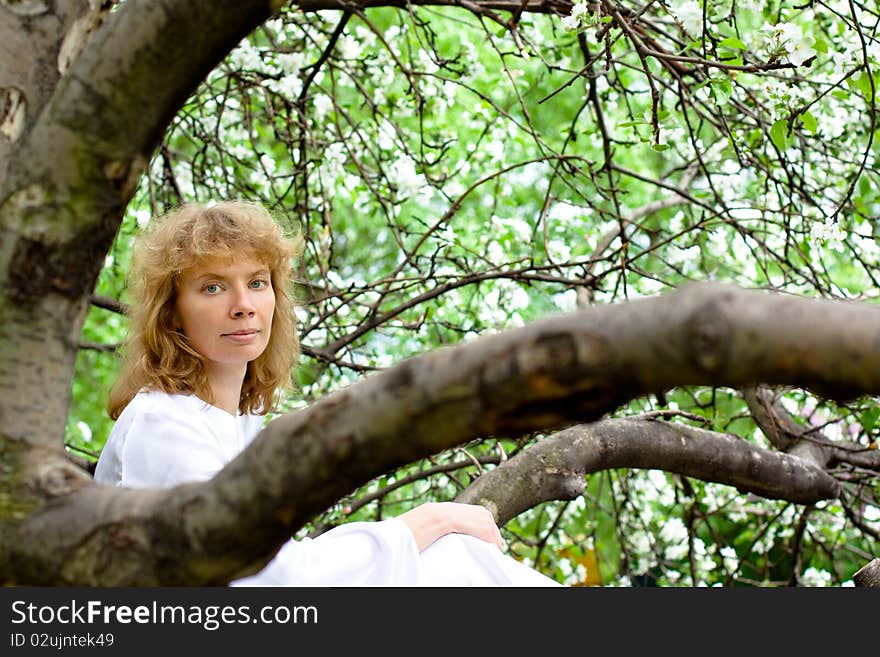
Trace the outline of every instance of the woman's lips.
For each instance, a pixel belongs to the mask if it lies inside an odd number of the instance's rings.
[[[255,329],[245,329],[222,335],[223,337],[240,344],[247,344],[253,341],[259,334],[259,330]]]

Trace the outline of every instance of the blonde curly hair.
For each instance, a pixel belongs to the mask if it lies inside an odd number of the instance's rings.
[[[278,224],[261,204],[242,201],[225,201],[209,205],[191,203],[180,206],[153,221],[135,243],[129,275],[129,333],[123,349],[123,369],[110,394],[107,410],[114,421],[139,390],[144,389],[174,393],[195,394],[209,403],[213,401],[208,383],[204,359],[193,347],[178,326],[175,307],[178,280],[182,271],[209,260],[232,260],[243,255],[264,262],[269,269],[275,296],[275,308],[268,345],[260,356],[248,364],[239,404],[241,413],[265,414],[272,410],[277,400],[277,393],[291,385],[291,369],[300,356],[291,289],[293,258],[301,253],[302,237],[286,238]]]

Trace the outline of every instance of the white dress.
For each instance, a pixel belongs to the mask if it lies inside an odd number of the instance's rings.
[[[352,522],[337,527],[313,539],[289,540],[260,573],[231,582],[232,586],[559,586],[557,582],[504,554],[494,545],[469,535],[448,533],[419,553],[412,533],[403,521],[393,518],[376,522]],[[101,483],[129,487],[169,487],[182,483],[209,479],[249,444],[260,430],[263,417],[251,415],[232,415],[203,401],[196,396],[142,391],[126,406],[110,433],[95,472],[95,480]]]

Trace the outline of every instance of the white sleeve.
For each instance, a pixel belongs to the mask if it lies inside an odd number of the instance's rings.
[[[132,487],[170,487],[187,482],[208,480],[223,467],[224,462],[221,451],[211,437],[180,419],[147,411],[138,414],[133,420],[128,432],[123,449],[121,486]]]
[[[420,558],[415,539],[406,524],[398,518],[377,522],[353,522],[335,528],[314,539],[291,540],[284,544],[275,557],[264,569],[255,575],[230,582],[233,586],[414,586],[420,581]]]

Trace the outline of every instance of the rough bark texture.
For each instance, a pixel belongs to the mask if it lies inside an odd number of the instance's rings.
[[[875,558],[870,562],[854,574],[853,581],[857,587],[869,587],[880,588],[880,558]]]
[[[16,165],[12,154],[16,143],[29,132],[42,108],[46,105],[60,78],[58,59],[65,37],[78,19],[88,14],[88,0],[72,0],[58,3],[32,3],[26,11],[16,7],[19,3],[0,3],[2,15],[0,22],[0,190],[3,186],[9,167]]]

